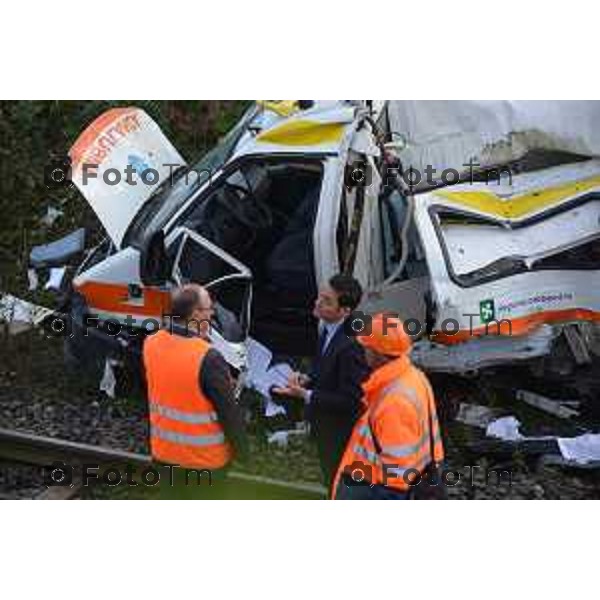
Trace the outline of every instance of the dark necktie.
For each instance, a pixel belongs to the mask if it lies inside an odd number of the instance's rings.
[[[325,345],[327,338],[328,334],[328,330],[326,326],[323,326],[320,331],[319,335],[318,346],[318,355],[321,356],[323,355],[325,349]]]

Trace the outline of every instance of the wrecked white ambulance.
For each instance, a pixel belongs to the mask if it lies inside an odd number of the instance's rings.
[[[495,102],[298,101],[256,103],[219,145],[191,169],[146,113],[136,108],[111,109],[91,123],[71,149],[72,180],[96,212],[108,236],[103,243],[89,252],[72,281],[71,312],[80,334],[87,314],[124,326],[115,337],[103,329],[69,339],[73,353],[83,356],[98,342],[107,344],[107,354],[125,346],[136,347],[140,329],[151,330],[168,310],[171,287],[191,280],[209,287],[218,305],[213,339],[233,367],[243,369],[249,335],[282,354],[311,354],[316,339],[311,307],[319,285],[340,270],[356,275],[366,289],[362,310],[366,313],[383,310],[399,313],[417,339],[414,358],[428,370],[465,372],[549,354],[557,337],[568,330],[575,360],[585,360],[600,317],[600,160],[600,107],[597,103]]]

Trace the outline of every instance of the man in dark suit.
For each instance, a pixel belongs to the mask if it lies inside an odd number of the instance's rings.
[[[326,485],[330,486],[348,439],[361,411],[362,383],[370,373],[362,349],[353,336],[347,335],[347,320],[361,301],[362,291],[359,281],[348,275],[336,275],[330,279],[329,283],[321,288],[315,303],[313,313],[319,320],[318,348],[310,378],[296,372],[286,387],[274,389],[276,393],[305,400],[305,419],[310,423],[312,434],[316,440],[320,463]]]

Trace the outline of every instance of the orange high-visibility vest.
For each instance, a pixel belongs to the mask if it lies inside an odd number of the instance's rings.
[[[369,483],[383,485],[405,492],[431,462],[440,462],[445,458],[432,390],[424,374],[409,362],[408,357],[400,357],[376,370],[363,385],[366,409],[357,422],[350,437],[331,488],[334,499],[343,474],[351,475],[351,470],[356,473],[355,479],[364,477]],[[432,461],[428,410],[431,411],[431,421],[433,426],[434,456]]]
[[[147,382],[149,403],[151,452],[154,459],[169,464],[177,464],[187,468],[219,469],[231,461],[233,451],[227,440],[212,403],[202,392],[199,386],[199,374],[202,362],[210,347],[208,342],[200,338],[189,338],[170,334],[163,329],[146,339],[143,351]]]

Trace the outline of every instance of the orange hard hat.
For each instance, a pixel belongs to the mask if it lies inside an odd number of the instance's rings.
[[[411,339],[405,330],[403,322],[399,319],[391,314],[380,313],[372,317],[371,330],[370,335],[363,335],[357,336],[357,339],[362,346],[382,355],[391,356],[402,356],[406,354],[410,351],[412,344]]]

